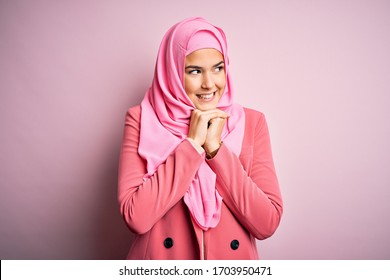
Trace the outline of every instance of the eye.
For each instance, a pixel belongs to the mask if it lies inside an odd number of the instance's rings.
[[[222,64],[221,66],[219,66],[215,68],[215,72],[219,72],[223,71],[224,67]]]
[[[187,73],[193,75],[199,74],[202,72],[198,69],[195,69],[187,71]]]

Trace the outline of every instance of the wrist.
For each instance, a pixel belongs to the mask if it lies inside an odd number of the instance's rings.
[[[205,147],[204,148],[206,153],[206,157],[209,159],[213,158],[218,152],[221,146],[222,142],[221,142],[216,145]]]
[[[204,150],[202,146],[197,143],[194,139],[187,137],[187,139],[197,151],[200,154],[204,153]]]

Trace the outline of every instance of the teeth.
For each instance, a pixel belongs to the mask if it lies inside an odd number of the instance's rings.
[[[200,99],[204,99],[207,100],[212,98],[214,94],[215,93],[211,93],[209,94],[203,94],[197,95]]]

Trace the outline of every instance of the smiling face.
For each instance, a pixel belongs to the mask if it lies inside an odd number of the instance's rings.
[[[189,54],[186,58],[185,62],[184,85],[185,91],[197,109],[204,111],[215,109],[224,92],[226,81],[225,68],[223,55],[215,49],[200,49]]]

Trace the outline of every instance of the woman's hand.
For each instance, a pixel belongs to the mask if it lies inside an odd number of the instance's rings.
[[[188,137],[192,139],[201,146],[205,148],[206,152],[211,152],[219,148],[223,127],[226,122],[226,119],[230,116],[225,112],[217,109],[206,111],[202,111],[195,109],[192,113],[191,117],[190,126],[189,130]],[[214,148],[214,150],[210,150]]]
[[[204,144],[203,147],[208,155],[212,155],[220,148],[221,142],[221,138],[223,129],[226,123],[227,118],[216,117],[216,118],[211,119],[209,122],[209,126],[207,132],[206,139]]]

